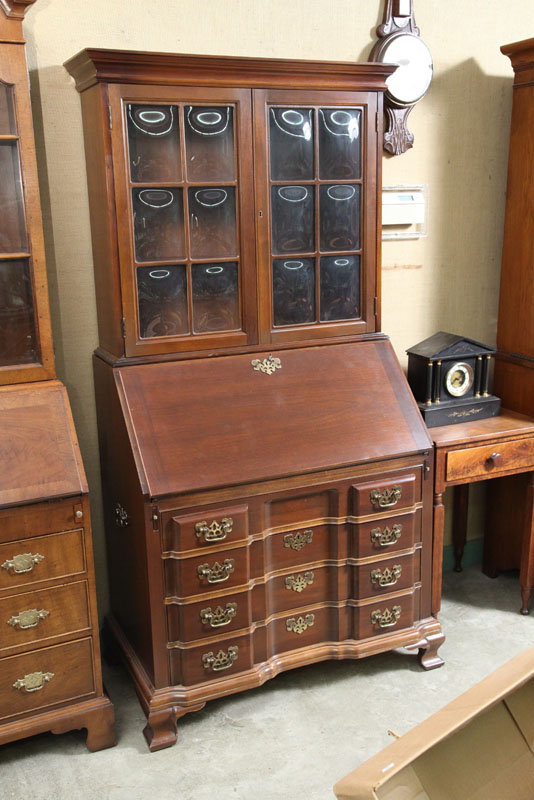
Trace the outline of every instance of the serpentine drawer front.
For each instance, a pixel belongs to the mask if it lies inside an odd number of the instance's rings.
[[[421,475],[409,474],[401,474],[399,475],[385,476],[376,481],[354,485],[353,490],[354,494],[353,509],[354,516],[361,516],[373,514],[393,514],[402,509],[409,508],[421,500]]]
[[[534,469],[534,438],[513,441],[501,442],[493,446],[486,446],[474,447],[452,451],[447,454],[446,479],[448,481],[494,477],[509,470],[514,470],[531,467]]]

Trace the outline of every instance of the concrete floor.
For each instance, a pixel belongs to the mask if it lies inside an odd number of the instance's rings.
[[[355,662],[326,662],[285,673],[258,689],[216,701],[179,721],[179,742],[173,747],[150,755],[142,733],[144,718],[126,673],[119,667],[104,670],[107,687],[116,709],[118,746],[91,755],[85,748],[82,730],[57,736],[46,734],[6,745],[0,750],[0,797],[4,800],[223,800],[275,800],[298,797],[307,800],[326,800],[333,797],[332,784],[390,742],[387,729],[402,734],[534,642],[534,617],[521,617],[518,575],[507,574],[490,581],[476,567],[459,574],[449,573],[444,576],[443,606],[440,617],[447,639],[440,651],[446,662],[443,668],[424,673],[413,656],[396,651]]]

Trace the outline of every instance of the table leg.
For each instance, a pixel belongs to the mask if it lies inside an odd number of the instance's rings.
[[[441,493],[434,493],[433,520],[433,570],[432,593],[432,614],[436,616],[439,611],[441,606],[442,576],[443,544],[444,518],[444,507]]]
[[[529,614],[528,606],[530,599],[534,582],[534,472],[529,475],[525,505],[525,515],[522,546],[520,574],[521,595],[522,599],[521,614],[525,615]]]
[[[468,506],[469,490],[469,484],[464,484],[455,487],[454,492],[453,521],[452,537],[455,562],[454,571],[458,572],[462,571],[461,563],[465,547],[467,535]]]

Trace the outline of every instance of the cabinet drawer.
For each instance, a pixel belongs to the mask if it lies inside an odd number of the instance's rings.
[[[163,526],[163,551],[185,551],[217,544],[224,542],[232,542],[246,539],[248,535],[248,509],[246,505],[216,508],[187,515],[165,515]]]
[[[356,610],[356,625],[354,635],[355,639],[361,639],[388,634],[412,626],[414,621],[414,591],[405,595],[394,597],[385,597],[375,602],[359,606]]]
[[[20,645],[33,645],[42,640],[57,636],[81,631],[89,628],[89,612],[86,580],[45,590],[11,596],[0,600],[0,626],[3,632],[0,642],[2,650]]]
[[[251,669],[253,664],[252,655],[252,633],[204,643],[190,648],[172,648],[169,653],[171,684],[184,685],[192,685],[224,678],[235,673]]]
[[[421,500],[421,478],[420,474],[411,473],[384,477],[368,482],[353,485],[353,512],[355,516],[362,516],[379,513],[390,513],[397,510],[410,507]]]
[[[413,587],[415,581],[420,579],[420,560],[419,551],[414,554],[399,556],[384,560],[368,563],[355,568],[355,581],[354,598],[362,599],[394,592]]]
[[[83,529],[71,531],[2,544],[0,546],[0,589],[13,589],[20,586],[33,585],[46,580],[60,578],[85,572],[86,568],[84,546]]]
[[[421,510],[417,509],[409,513],[363,523],[358,523],[353,525],[350,553],[354,557],[361,558],[378,555],[384,555],[393,552],[412,548],[416,542],[421,541]]]
[[[73,529],[83,524],[83,518],[82,497],[76,497],[68,500],[56,501],[0,510],[0,542],[5,542],[37,537],[46,534],[59,532]]]
[[[91,638],[69,643],[41,649],[20,655],[0,659],[0,680],[1,718],[4,719],[27,712],[34,712],[40,709],[88,695],[94,691],[93,656]],[[23,687],[22,681],[26,682],[27,689]]]
[[[268,627],[268,639],[270,651],[276,654],[306,647],[317,643],[341,640],[349,637],[350,621],[352,610],[349,606],[335,606],[314,607],[294,612],[273,621]]]
[[[338,558],[340,528],[336,525],[323,525],[312,527],[303,527],[290,531],[267,535],[265,542],[265,572],[295,567],[316,561]]]
[[[173,603],[166,606],[168,633],[169,642],[189,642],[215,635],[219,632],[223,634],[249,627],[252,623],[251,613],[250,590],[233,592],[210,599],[206,599],[193,603]],[[264,587],[256,587],[260,590]]]
[[[511,470],[532,467],[534,470],[534,438],[504,442],[452,451],[447,454],[446,481],[462,480],[472,478],[483,478],[497,476],[501,473]]]
[[[351,577],[350,567],[319,566],[306,569],[298,569],[284,575],[273,578],[266,583],[267,607],[273,613],[279,613],[293,609],[323,602],[334,602],[340,600],[346,600],[349,596]]]
[[[184,597],[219,590],[225,594],[228,588],[245,584],[249,581],[250,570],[249,565],[249,547],[242,547],[186,558],[164,558],[166,595],[173,597]]]

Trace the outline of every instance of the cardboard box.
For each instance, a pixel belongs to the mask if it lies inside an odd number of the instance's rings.
[[[341,800],[534,800],[534,647],[519,655],[335,784],[334,793]]]

